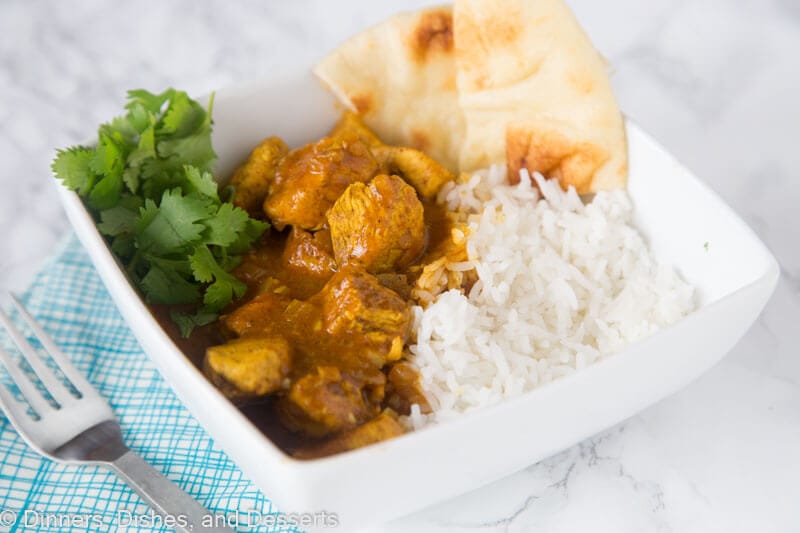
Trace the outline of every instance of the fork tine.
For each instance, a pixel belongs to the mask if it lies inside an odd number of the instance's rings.
[[[63,405],[73,398],[64,385],[51,369],[46,365],[37,352],[20,331],[11,321],[7,315],[0,308],[0,321],[14,341],[14,342],[51,396],[53,397],[58,404]]]
[[[53,340],[36,321],[18,299],[12,294],[8,294],[20,314],[27,323],[45,349],[67,378],[78,391],[84,396],[96,393],[94,388],[88,381],[73,365],[68,358]]]
[[[0,384],[0,412],[4,412],[8,420],[17,431],[20,437],[30,446],[40,453],[44,452],[35,439],[37,434],[41,432],[42,426],[38,421],[29,415],[27,405],[19,402],[5,385]]]
[[[0,348],[0,359],[5,366],[7,371],[20,390],[26,400],[37,414],[42,417],[54,408],[50,405],[11,357],[6,351]]]
[[[0,406],[8,419],[17,430],[23,438],[30,428],[30,423],[35,422],[27,413],[27,407],[23,404],[17,401],[5,385],[0,384]]]

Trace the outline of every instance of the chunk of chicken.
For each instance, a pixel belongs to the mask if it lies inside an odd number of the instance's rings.
[[[288,225],[294,225],[303,229],[312,230],[320,229],[326,222],[325,216],[329,209],[350,184],[358,182],[367,182],[378,172],[379,166],[366,143],[358,139],[339,139],[326,137],[317,142],[292,151],[285,157],[277,168],[274,183],[263,205],[265,212],[277,229],[281,230]]]
[[[371,147],[376,147],[384,145],[377,136],[377,135],[368,128],[357,114],[348,111],[344,113],[342,117],[329,134],[329,137],[343,139],[347,139],[358,138]]]
[[[381,285],[375,277],[365,272],[354,269],[347,269],[336,273],[314,299],[321,302],[324,327],[329,334],[336,336],[346,336],[357,340],[363,347],[363,356],[373,362],[376,368],[381,368],[386,362],[398,360],[402,355],[402,348],[409,335],[411,315],[408,305],[397,293]]]
[[[276,335],[268,336],[251,336],[230,341],[225,344],[208,348],[204,362],[204,372],[217,387],[229,398],[236,400],[260,397],[280,390],[289,373],[291,364],[291,352],[289,344],[283,337]]]
[[[323,323],[320,310],[317,305],[306,301],[297,300],[293,300],[286,308],[283,314],[282,321],[276,326],[283,328],[288,331],[293,341],[306,340],[313,342],[317,340],[317,336],[323,331]]]
[[[381,273],[407,266],[419,257],[425,245],[424,209],[413,188],[397,176],[379,175],[368,184],[354,183],[341,195],[327,214],[335,256],[339,266],[357,265],[372,273]]]
[[[419,405],[421,413],[427,413],[431,412],[431,408],[425,396],[420,383],[420,376],[416,368],[407,362],[402,361],[393,365],[387,374],[388,381],[386,389],[386,405],[402,415],[410,415],[412,405]]]
[[[388,273],[378,274],[375,276],[381,285],[395,292],[405,300],[411,300],[411,295],[412,287],[406,274],[393,273]]]
[[[246,162],[239,167],[231,178],[231,184],[234,188],[232,203],[236,206],[248,211],[251,215],[261,214],[263,202],[275,177],[275,171],[280,161],[288,152],[288,147],[279,137],[271,137],[262,141],[251,153]]]
[[[421,197],[431,199],[436,196],[443,185],[455,178],[449,170],[421,151],[412,148],[391,146],[379,146],[372,149],[373,153],[389,172],[401,175],[407,182],[411,184]]]
[[[246,303],[219,319],[228,331],[238,336],[254,333],[265,332],[269,326],[275,323],[276,319],[281,316],[286,308],[292,301],[291,297],[271,292],[266,292],[256,296]]]
[[[371,385],[383,385],[385,378],[379,370],[369,375],[375,382],[374,384],[357,379],[334,366],[321,366],[294,382],[287,395],[281,396],[276,404],[278,414],[283,424],[292,431],[303,433],[312,437],[322,437],[352,428],[375,416],[380,408],[368,402],[365,390]]]
[[[391,411],[385,411],[373,419],[355,428],[346,431],[322,443],[308,446],[295,451],[294,457],[301,459],[310,459],[328,456],[338,453],[355,449],[393,438],[406,432]]]
[[[336,263],[334,258],[330,234],[329,230],[321,230],[313,233],[293,227],[286,242],[283,253],[283,261],[289,270],[304,277],[326,280],[336,271]]]

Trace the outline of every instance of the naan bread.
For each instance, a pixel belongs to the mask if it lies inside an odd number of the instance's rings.
[[[457,172],[464,125],[456,91],[452,11],[448,6],[398,15],[351,38],[318,64],[314,72],[347,107],[361,115],[365,123],[386,143],[420,149],[452,171]]]
[[[466,122],[466,130],[459,158],[460,171],[469,171],[506,161],[511,179],[518,178],[518,170],[523,167],[559,179],[563,186],[573,185],[580,194],[625,186],[627,174],[627,146],[623,121],[608,79],[606,62],[596,51],[563,0],[455,0],[454,17],[457,78],[460,106]]]
[[[625,186],[627,174],[627,147],[623,120],[612,92],[603,58],[598,54],[563,0],[456,0],[453,12],[445,6],[396,16],[348,40],[315,68],[315,73],[345,105],[358,114],[388,144],[413,147],[422,150],[454,172],[468,172],[506,161],[512,181],[518,178],[520,168],[537,171],[583,193]]]

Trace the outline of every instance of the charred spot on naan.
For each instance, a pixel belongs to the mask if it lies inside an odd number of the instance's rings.
[[[459,171],[472,171],[505,161],[512,178],[516,182],[518,170],[524,167],[559,180],[564,187],[574,185],[579,192],[589,192],[625,187],[627,148],[624,123],[608,77],[607,63],[595,49],[564,0],[456,0],[454,7],[455,57],[459,106],[464,118],[465,132],[459,156]]]
[[[507,165],[509,182],[515,184],[520,182],[519,170],[526,168],[530,173],[537,172],[550,179],[557,179],[564,189],[573,186],[580,195],[591,192],[591,184],[595,172],[604,165],[609,158],[608,152],[596,144],[584,141],[575,142],[560,132],[544,129],[537,131],[509,126],[506,132]]]
[[[491,56],[496,55],[499,48],[503,54],[514,54],[514,47],[520,33],[524,27],[521,22],[524,18],[518,6],[513,3],[503,3],[502,14],[486,12],[485,5],[478,9],[468,2],[456,2],[455,9],[458,13],[454,18],[455,34],[459,36],[456,42],[456,53],[461,85],[460,89],[467,92],[478,91],[498,85],[490,68]],[[518,79],[523,79],[530,74],[529,69],[522,69]]]
[[[398,14],[350,39],[319,63],[313,71],[319,78],[348,109],[361,116],[363,122],[383,140],[391,144],[419,148],[453,172],[457,172],[465,124],[459,107],[456,75],[452,7],[437,7],[415,12]]]
[[[418,23],[411,36],[410,48],[414,59],[419,62],[424,62],[430,53],[452,53],[454,44],[453,33],[453,17],[450,8],[443,8],[426,11],[421,13]]]

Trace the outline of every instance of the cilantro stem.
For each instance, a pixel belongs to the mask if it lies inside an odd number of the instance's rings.
[[[126,268],[126,272],[133,278],[138,280],[138,276],[136,274],[136,270],[138,266],[141,259],[141,250],[137,249],[131,259],[129,264]]]

